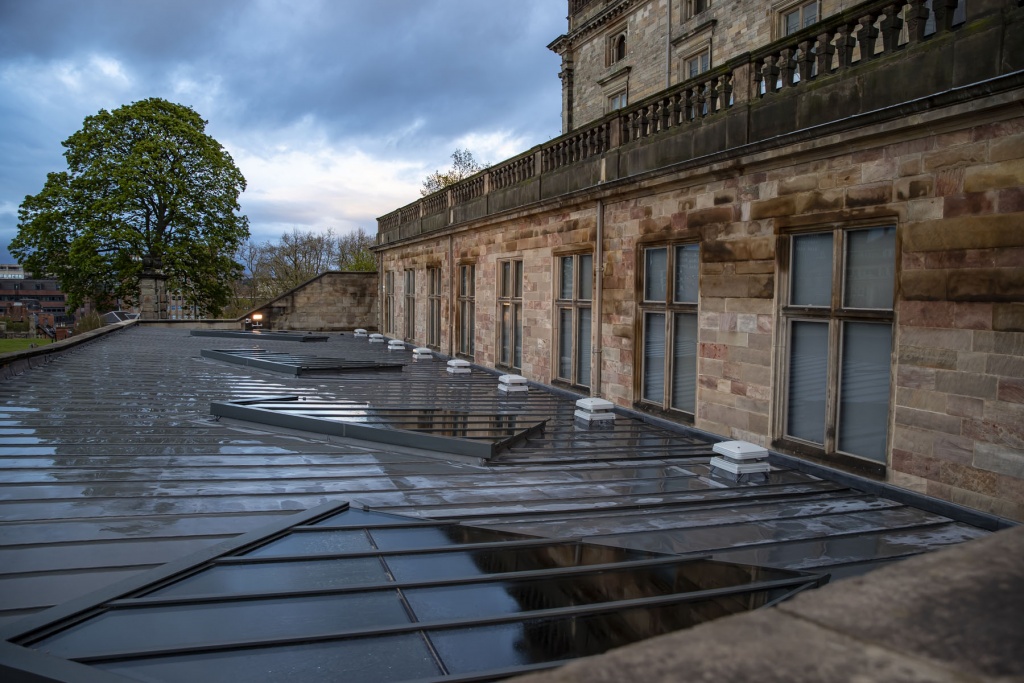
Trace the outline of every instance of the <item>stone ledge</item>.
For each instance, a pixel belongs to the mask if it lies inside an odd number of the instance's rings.
[[[870,680],[905,681],[1004,681],[1024,676],[1024,617],[1024,527],[1016,527],[981,539],[903,561],[865,575],[804,593],[778,607],[733,616],[568,664],[560,669],[514,679],[523,683],[552,683],[620,681],[710,681],[793,682]]]
[[[58,356],[80,345],[139,323],[136,319],[103,326],[91,331],[72,336],[60,341],[49,343],[45,343],[35,348],[0,354],[0,379],[8,379],[22,373],[29,368],[39,366],[49,362]]]

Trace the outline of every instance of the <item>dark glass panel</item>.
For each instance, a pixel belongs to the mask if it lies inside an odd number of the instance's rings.
[[[421,635],[414,633],[382,637],[296,646],[176,656],[100,664],[99,668],[142,681],[258,681],[262,683],[335,683],[379,683],[437,676],[441,673]]]
[[[247,557],[272,557],[276,556],[330,554],[367,551],[373,549],[365,532],[361,530],[350,531],[299,532],[293,533],[243,554]]]
[[[162,597],[213,594],[243,594],[259,592],[311,590],[327,589],[367,583],[385,583],[387,578],[378,559],[371,557],[315,561],[259,563],[248,565],[222,565],[212,567],[154,592],[149,595]]]
[[[453,525],[449,526],[421,527],[370,530],[374,541],[381,550],[415,549],[420,548],[449,546],[455,544],[468,544],[523,540],[529,538],[522,535],[487,529]]]
[[[252,639],[285,638],[320,634],[331,631],[404,625],[410,622],[395,590],[340,595],[282,599],[240,601],[108,611],[32,647],[67,658],[102,655],[108,653],[181,647],[185,648],[214,643]]]

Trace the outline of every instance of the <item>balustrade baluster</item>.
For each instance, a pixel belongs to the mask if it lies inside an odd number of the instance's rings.
[[[793,75],[796,69],[796,61],[794,58],[795,48],[785,48],[781,51],[779,59],[780,67],[779,69],[781,85],[783,88],[793,86]]]
[[[720,77],[711,78],[709,85],[709,113],[714,113],[720,110],[719,96],[720,92],[719,87]]]
[[[908,42],[912,44],[923,40],[929,14],[929,9],[926,4],[927,0],[911,0],[909,9],[906,14],[909,30],[908,34],[910,38]]]
[[[797,60],[797,72],[799,76],[799,82],[810,80],[813,76],[814,62],[815,54],[812,52],[813,44],[811,40],[806,40],[799,43],[800,56]]]
[[[767,93],[767,88],[765,87],[764,76],[765,60],[762,58],[757,58],[753,64],[752,75],[755,92],[758,97],[762,96]]]
[[[936,33],[948,32],[952,29],[954,13],[958,4],[957,0],[933,0],[933,9],[935,16],[935,21]]]
[[[875,26],[880,14],[874,13],[861,17],[859,20],[860,28],[857,34],[857,38],[860,48],[860,52],[861,60],[865,62],[872,59],[875,55],[875,50],[879,29]]]
[[[778,58],[774,56],[769,56],[764,59],[763,75],[766,92],[774,93],[778,91],[779,81],[779,69],[776,63]]]
[[[843,23],[838,28],[838,36],[836,42],[836,48],[838,55],[838,68],[841,70],[850,66],[852,62],[853,49],[856,44],[856,40],[852,34],[852,26],[848,23]]]
[[[881,30],[883,42],[883,52],[890,53],[896,50],[899,46],[899,38],[904,23],[899,14],[899,10],[894,3],[885,7],[884,11],[885,17],[881,24]]]
[[[832,36],[831,32],[826,32],[818,35],[816,42],[817,76],[826,75],[832,71],[833,56],[835,52],[835,48],[832,42]]]

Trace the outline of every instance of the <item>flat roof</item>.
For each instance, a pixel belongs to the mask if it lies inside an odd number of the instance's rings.
[[[785,569],[829,572],[833,579],[858,574],[899,559],[989,534],[984,529],[914,506],[845,477],[837,481],[776,465],[764,480],[733,481],[710,471],[711,443],[704,435],[668,429],[619,414],[613,427],[586,429],[573,418],[574,400],[533,386],[525,396],[499,393],[497,376],[475,369],[470,375],[447,374],[444,360],[412,361],[410,351],[393,351],[350,334],[334,333],[308,353],[356,361],[406,362],[402,372],[358,372],[326,376],[294,376],[202,357],[203,350],[239,349],[239,339],[190,336],[188,330],[134,326],[86,344],[0,384],[0,627],[318,505],[350,501],[372,510],[531,535]],[[544,416],[546,428],[486,461],[210,416],[210,404],[283,395],[339,402],[365,402],[381,408],[442,407],[461,411]],[[296,346],[285,341],[259,340],[252,344],[268,351],[294,353]]]

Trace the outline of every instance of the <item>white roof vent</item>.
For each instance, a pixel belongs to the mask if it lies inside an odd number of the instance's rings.
[[[388,342],[388,351],[404,351],[406,347],[405,348],[405,343],[400,340],[393,339]]]
[[[616,419],[613,412],[614,404],[606,399],[592,397],[580,399],[575,403],[577,408],[574,413],[576,419],[582,420],[588,424],[608,422],[612,422]]]
[[[499,381],[498,390],[506,394],[527,393],[529,390],[526,378],[520,375],[508,374],[499,376]]]
[[[379,333],[374,333],[369,335],[369,343],[383,343],[385,340],[384,335]]]
[[[447,362],[447,372],[454,374],[470,374],[471,372],[470,362],[460,359],[452,359]]]
[[[366,337],[367,335],[367,330],[362,328],[357,328],[359,329],[355,329],[354,334],[355,337]]]
[[[723,457],[713,457],[709,463],[713,474],[715,470],[720,470],[737,477],[755,474],[766,474],[771,471],[771,467],[767,461],[768,453],[766,449],[755,444],[743,441],[728,441],[714,444],[712,450]]]
[[[413,349],[413,360],[432,360],[433,357],[431,349],[424,347],[418,347]]]

